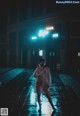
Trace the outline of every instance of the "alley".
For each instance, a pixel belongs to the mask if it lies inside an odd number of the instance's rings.
[[[67,77],[67,82],[65,79],[66,75],[54,73],[52,73],[52,85],[49,89],[52,100],[56,109],[56,112],[53,111],[49,103],[47,98],[45,97],[45,93],[41,95],[41,111],[38,110],[39,108],[37,100],[37,96],[35,90],[35,83],[36,79],[32,76],[33,70],[21,69],[15,69],[17,68],[6,71],[8,72],[1,70],[5,73],[1,73],[0,80],[1,84],[0,89],[0,108],[8,108],[9,112],[9,116],[79,116],[80,114],[80,109],[79,111],[80,105],[80,98],[76,92],[75,92],[73,87],[71,85],[70,87],[68,83],[70,80],[71,79]],[[79,89],[79,85],[77,89],[77,86],[75,90]],[[64,82],[62,76],[64,76]],[[6,79],[6,84],[5,82]],[[15,70],[15,74],[14,72]],[[79,93],[78,91],[77,93]]]

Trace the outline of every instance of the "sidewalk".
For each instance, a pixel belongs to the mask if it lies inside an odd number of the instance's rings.
[[[4,69],[0,71],[5,72],[4,74],[0,75],[0,86],[4,86],[6,84],[11,80],[15,78],[17,78],[15,77],[24,71],[26,70],[22,68],[16,68],[11,70],[7,69]],[[9,71],[7,72],[4,71]]]
[[[0,68],[0,75],[5,73],[13,69],[14,68]]]
[[[67,74],[60,74],[60,76],[59,74],[60,78],[65,86],[68,87],[72,88],[72,89],[76,95],[80,98],[80,83],[78,79],[76,78],[78,77],[71,76]]]
[[[80,116],[80,82],[76,79],[78,78],[75,78],[69,75],[65,74],[60,74],[60,76],[59,74],[60,78],[62,81],[65,87],[66,91],[64,91],[65,93],[66,98],[66,102],[64,111],[67,112],[67,116]]]

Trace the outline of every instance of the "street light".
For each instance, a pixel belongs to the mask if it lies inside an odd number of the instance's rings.
[[[49,26],[44,29],[48,30],[54,30],[54,27],[53,26]]]
[[[49,31],[45,30],[39,30],[38,35],[40,37],[44,37],[49,34]]]
[[[32,36],[32,40],[36,40],[37,38],[37,36]]]
[[[53,34],[52,35],[53,38],[58,38],[59,36],[59,34],[57,33],[55,33]]]

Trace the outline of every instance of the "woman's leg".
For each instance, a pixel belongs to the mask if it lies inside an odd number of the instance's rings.
[[[40,84],[38,83],[36,83],[36,89],[38,97],[38,102],[40,107]]]
[[[53,109],[55,110],[54,106],[52,102],[52,99],[51,98],[48,90],[46,86],[44,89],[45,94],[49,101]]]

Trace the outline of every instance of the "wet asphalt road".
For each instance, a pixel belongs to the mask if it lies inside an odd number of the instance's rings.
[[[80,116],[80,102],[79,91],[80,89],[77,81],[75,80],[71,77],[71,78],[63,74],[57,74],[52,73],[52,85],[49,90],[52,100],[56,109],[56,112],[53,111],[49,103],[47,97],[46,99],[45,94],[42,94],[41,97],[41,109],[42,110],[38,111],[39,107],[37,101],[37,96],[35,92],[35,78],[32,76],[33,70],[18,68],[14,68],[16,69],[6,70],[0,70],[0,82],[1,83],[0,88],[0,108],[8,108],[9,112],[9,116]],[[1,73],[2,71],[4,72],[2,73]],[[75,83],[77,82],[77,84]]]

